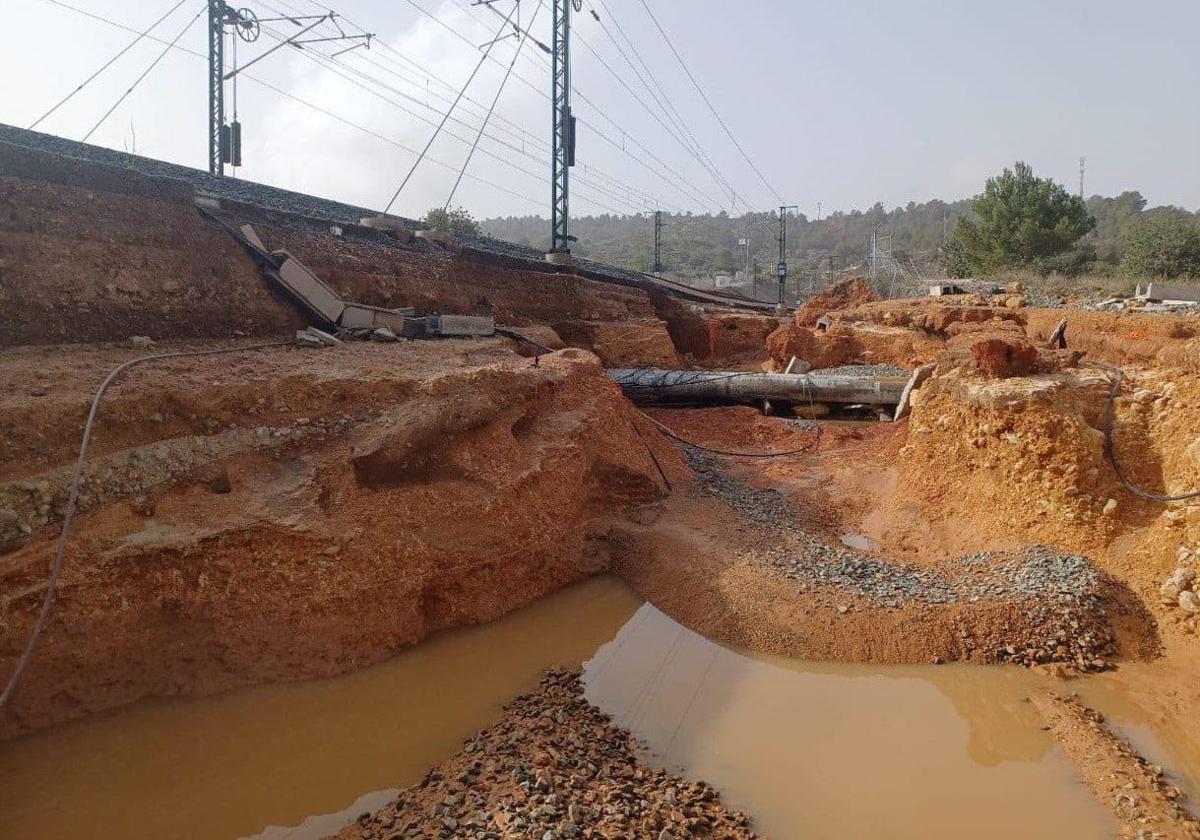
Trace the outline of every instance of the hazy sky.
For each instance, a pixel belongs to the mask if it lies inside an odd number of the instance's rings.
[[[1080,155],[1087,157],[1087,193],[1140,189],[1150,201],[1200,208],[1200,62],[1194,44],[1200,23],[1198,0],[907,0],[646,0],[725,122],[776,192],[765,186],[730,141],[666,46],[640,0],[584,0],[584,12],[575,16],[574,73],[580,166],[573,170],[572,212],[771,209],[783,199],[813,217],[820,201],[824,211],[971,196],[987,176],[1018,159],[1075,190]],[[281,50],[247,72],[307,105],[244,78],[239,87],[239,110],[245,133],[244,177],[381,209],[388,202],[459,87],[467,78],[502,19],[463,0],[328,0],[346,19],[380,35],[373,49],[340,56],[336,72],[293,49]],[[46,0],[0,0],[7,14],[0,36],[0,121],[26,127],[135,37]],[[549,75],[544,53],[527,43],[455,200],[479,216],[545,213],[548,200]],[[202,168],[206,165],[206,60],[173,50],[93,135],[91,142],[144,154]],[[443,204],[517,44],[514,38],[499,43],[475,79],[446,135],[440,136],[393,209],[409,216]],[[38,129],[80,140],[164,48],[146,39],[42,124]],[[178,0],[60,0],[141,31]],[[169,42],[204,8],[203,0],[187,0],[153,33]],[[316,12],[313,0],[237,0],[267,18],[279,10]],[[647,79],[651,71],[670,104],[661,108],[614,44],[615,38]],[[181,48],[206,51],[203,16],[182,36]],[[534,35],[548,43],[551,11],[543,4],[533,24]],[[276,43],[265,30],[259,43],[241,46],[242,63]],[[737,197],[715,181],[698,159],[708,160]],[[520,19],[527,24],[539,0],[522,0]],[[496,9],[507,16],[512,0],[495,0]],[[434,13],[446,27],[420,13],[416,4]],[[296,30],[286,22],[269,26],[279,32]]]

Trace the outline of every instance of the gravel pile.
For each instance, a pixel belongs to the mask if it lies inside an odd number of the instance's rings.
[[[699,496],[719,498],[753,523],[779,536],[778,543],[755,553],[755,557],[797,583],[800,589],[821,588],[865,600],[873,608],[899,609],[915,603],[928,606],[998,602],[1017,605],[1022,611],[1021,619],[1005,640],[993,644],[988,659],[1031,665],[1054,662],[1067,663],[1085,671],[1105,669],[1115,650],[1115,640],[1107,622],[1102,576],[1086,557],[1064,553],[1043,545],[1034,545],[1015,552],[986,552],[956,558],[954,578],[912,565],[895,563],[833,543],[798,526],[798,511],[780,491],[755,489],[723,473],[715,456],[685,449],[688,462],[701,479],[694,491]]]
[[[867,378],[892,376],[897,377],[907,377],[911,375],[911,370],[894,365],[881,364],[877,365],[846,365],[809,371],[813,375],[846,376]]]
[[[663,770],[644,767],[638,762],[638,745],[630,734],[584,700],[579,674],[560,671],[547,673],[537,691],[515,701],[498,723],[467,742],[462,752],[428,773],[420,783],[401,792],[397,799],[374,814],[365,814],[338,836],[339,840],[393,840],[397,838],[474,838],[482,840],[516,837],[550,840],[577,838],[653,838],[675,840],[696,836],[734,840],[756,837],[745,815],[722,806],[718,794],[704,782],[684,780]]]

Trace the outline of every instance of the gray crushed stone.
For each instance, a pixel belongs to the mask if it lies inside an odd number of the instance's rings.
[[[1015,552],[985,552],[959,557],[955,564],[962,574],[951,580],[939,572],[885,560],[835,543],[798,525],[798,511],[781,491],[751,487],[723,472],[716,457],[684,447],[685,457],[701,480],[692,492],[701,497],[719,498],[753,524],[780,536],[778,544],[752,552],[753,557],[796,583],[801,591],[820,588],[856,596],[879,608],[896,609],[913,604],[932,606],[992,601],[1021,604],[1030,626],[1038,628],[1034,637],[1015,640],[992,652],[993,659],[1028,665],[1062,661],[1085,671],[1107,668],[1106,658],[1114,652],[1115,641],[1105,622],[1106,611],[1100,593],[1103,582],[1098,571],[1086,557],[1065,553],[1044,545],[1034,545]]]
[[[893,365],[881,364],[877,365],[846,365],[814,370],[809,372],[813,375],[841,376],[860,377],[864,378],[889,376],[904,377],[911,375],[911,371],[905,368]]]

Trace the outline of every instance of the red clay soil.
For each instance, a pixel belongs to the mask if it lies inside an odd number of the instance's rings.
[[[841,282],[806,300],[795,313],[794,324],[801,327],[814,327],[820,318],[833,311],[845,309],[874,301],[878,298],[868,279],[856,277]]]
[[[354,345],[322,351],[285,349],[135,370],[114,386],[100,426],[51,622],[17,696],[0,717],[1,738],[154,695],[203,694],[250,683],[332,675],[376,662],[440,629],[487,621],[607,565],[607,521],[666,492],[647,447],[654,447],[660,464],[679,475],[679,455],[635,416],[591,354],[571,349],[543,358],[536,368],[495,340],[395,345]],[[23,467],[0,476],[0,505],[13,528],[0,549],[0,673],[8,674],[33,625],[66,496],[76,423],[70,422],[40,444],[30,438],[10,452]],[[5,428],[51,416],[78,417],[109,363],[131,351],[60,350],[61,361],[52,406],[40,410],[42,353],[5,354],[6,383],[14,383],[0,405]]]

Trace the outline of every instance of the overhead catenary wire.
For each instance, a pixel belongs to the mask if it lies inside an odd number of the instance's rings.
[[[677,128],[667,124],[663,119],[659,112],[665,113],[671,119],[669,112],[657,101],[657,97],[643,79],[643,83],[659,108],[652,107],[635,91],[625,79],[579,31],[573,31],[571,38],[589,51],[609,74],[623,87],[645,112],[703,168],[720,188],[729,191],[734,210],[738,201],[736,192],[727,181],[704,156],[702,151],[687,142]],[[540,56],[542,62],[540,69],[549,70],[548,60],[544,56]],[[626,61],[640,78],[640,73],[626,57]],[[487,8],[498,16],[499,12],[488,4]],[[591,103],[581,95],[581,99],[587,104]],[[620,45],[616,44],[618,51],[622,51]],[[472,21],[479,22],[477,18],[472,17]],[[469,11],[471,7],[464,7]]]
[[[390,98],[379,91],[367,86],[370,83],[417,103],[423,107],[429,107],[391,86],[322,52],[310,48],[299,53],[352,85],[432,126],[439,125],[435,121]],[[642,206],[631,203],[626,194],[584,178],[580,179],[586,186],[607,198],[626,204],[633,213],[642,211]],[[523,173],[543,183],[548,183],[548,176],[541,172],[533,172],[520,166],[509,156],[500,155],[489,149],[480,150],[501,164]],[[582,200],[608,212],[620,215],[623,211],[596,199],[585,192],[579,196]],[[494,141],[518,154],[531,159],[537,159],[525,150],[505,141],[490,137]],[[443,133],[468,146],[472,142],[448,129],[443,129]],[[282,43],[286,37],[265,25],[262,30]],[[453,116],[450,121],[475,130],[473,126]],[[442,112],[432,109],[436,115],[445,118]],[[263,3],[270,9],[270,3]]]
[[[187,2],[187,0],[178,0],[168,11],[143,30],[132,40],[70,92],[56,103],[36,120],[27,127],[32,130],[52,115],[140,42],[155,29]]]
[[[658,171],[646,161],[627,149],[607,133],[601,130],[581,115],[577,117],[578,123],[593,131],[598,138],[624,153],[632,160],[684,193],[683,184],[688,184],[693,191],[704,196],[703,206],[720,208],[721,203],[706,195],[694,185],[690,184],[684,176],[664,161],[644,144],[634,135],[626,134],[620,123],[612,118],[576,87],[573,91],[573,96],[586,104],[598,115],[645,153],[651,162],[663,171]],[[467,44],[475,46],[470,39],[425,8],[415,0],[406,0],[407,3]],[[550,96],[541,85],[535,84],[518,73],[514,73],[515,77],[541,97],[549,100]],[[672,180],[665,177],[664,172],[671,175],[677,180],[672,184]]]
[[[329,109],[298,96],[254,75],[248,73],[244,76],[261,87],[376,139],[416,155],[418,151],[400,141],[351,120]],[[49,3],[121,30],[136,34],[136,29],[109,18],[72,5],[61,0],[44,0]],[[544,202],[482,177],[468,173],[467,177],[484,185],[503,192],[537,207],[543,206]],[[205,61],[207,57],[199,52],[177,44],[174,49]],[[456,172],[458,167],[428,155],[431,163]],[[164,40],[151,35],[146,38],[160,44],[168,44]],[[582,200],[596,204],[585,196],[581,196]]]
[[[765,177],[743,148],[717,110],[661,25],[646,0],[640,0],[641,4],[697,91],[710,111],[716,119],[740,154],[761,181],[780,203],[784,203],[784,199]]]
[[[48,620],[64,565],[67,543],[78,506],[78,500],[83,478],[83,472],[96,418],[105,392],[120,375],[133,367],[155,361],[246,352],[293,345],[290,341],[264,343],[232,348],[224,348],[196,351],[178,351],[139,357],[122,363],[112,370],[102,382],[94,395],[85,424],[79,452],[72,475],[70,490],[45,593],[34,627],[0,696],[0,707],[5,706],[10,700],[31,660]]]
[[[519,42],[508,67],[498,87],[495,95],[464,161],[461,169],[448,195],[443,209],[449,208],[451,202],[458,188],[492,116],[519,57],[529,37],[529,30],[543,5],[539,4],[528,24],[526,29],[522,31]]]
[[[167,44],[164,48],[149,66],[117,100],[84,136],[80,142],[86,142],[100,127],[116,109],[127,98],[167,55],[207,10],[207,4],[204,4],[197,13],[178,34],[171,42]]]
[[[463,95],[469,87],[488,57],[501,36],[519,5],[518,0],[514,0],[513,7],[497,32],[495,38],[487,46],[482,55],[464,84],[462,89],[429,139],[425,147],[415,161],[407,174],[385,207],[384,212],[389,212],[439,134]]]

